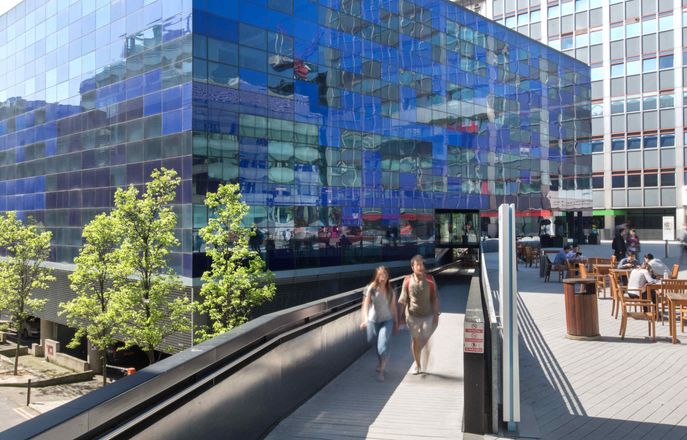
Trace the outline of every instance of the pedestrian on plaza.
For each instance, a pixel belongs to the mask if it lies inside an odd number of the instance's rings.
[[[385,369],[388,361],[389,351],[389,344],[392,333],[398,332],[398,322],[396,296],[390,285],[388,270],[383,266],[379,266],[375,271],[373,279],[364,291],[364,298],[362,306],[362,320],[360,327],[367,330],[368,343],[376,340],[376,347],[378,359],[377,371],[379,381],[385,381]]]
[[[626,248],[628,252],[632,252],[639,255],[640,249],[640,241],[634,229],[630,229],[626,241]]]
[[[436,283],[430,275],[426,274],[423,257],[416,254],[411,260],[412,274],[404,278],[402,290],[399,301],[405,312],[406,322],[411,334],[411,349],[415,364],[412,371],[414,375],[426,372],[431,347],[429,341],[439,322],[439,303]]]
[[[612,248],[617,261],[620,261],[626,257],[627,249],[624,237],[625,233],[625,229],[621,229],[616,232],[616,235],[612,243]]]

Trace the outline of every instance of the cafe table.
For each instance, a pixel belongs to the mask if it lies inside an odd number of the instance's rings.
[[[672,343],[675,344],[677,343],[677,329],[676,331],[677,323],[676,311],[682,306],[687,306],[687,293],[668,292],[666,295],[668,302],[668,310],[669,316],[670,332],[672,339]]]

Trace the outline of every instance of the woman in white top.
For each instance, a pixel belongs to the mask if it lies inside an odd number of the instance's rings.
[[[633,292],[640,291],[642,294],[645,290],[645,286],[648,284],[657,282],[657,280],[653,278],[649,270],[649,266],[646,262],[635,268],[631,272],[628,281],[628,296],[633,298],[637,298],[640,296],[636,293],[629,293],[630,292],[635,291]]]
[[[376,346],[378,358],[378,377],[380,381],[384,380],[385,369],[388,359],[389,342],[392,332],[396,334],[398,327],[396,296],[390,286],[388,270],[384,266],[380,266],[375,271],[374,277],[370,284],[365,288],[364,298],[362,306],[362,320],[360,327],[367,330],[368,341],[372,342],[376,337]]]

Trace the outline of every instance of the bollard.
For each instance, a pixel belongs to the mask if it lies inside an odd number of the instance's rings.
[[[665,258],[668,258],[669,254],[668,256],[668,245],[669,243],[667,239],[665,242]]]
[[[27,384],[27,395],[26,406],[29,406],[30,404],[31,386],[31,380],[29,377]]]

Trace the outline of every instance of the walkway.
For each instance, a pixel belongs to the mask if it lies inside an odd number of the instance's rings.
[[[415,376],[410,374],[412,361],[408,331],[402,331],[393,339],[391,357],[385,382],[378,382],[375,374],[376,356],[374,350],[369,351],[274,429],[267,439],[329,439],[333,440],[368,439],[462,439],[461,431],[463,400],[462,326],[468,285],[452,278],[448,271],[437,277],[441,299],[442,313],[439,326],[433,338],[428,374]]]
[[[599,301],[599,321],[602,338],[596,341],[578,341],[565,338],[565,310],[561,284],[557,282],[544,283],[539,277],[539,268],[524,268],[521,264],[518,276],[521,299],[519,303],[521,340],[521,381],[523,416],[528,413],[533,415],[528,431],[538,431],[542,439],[687,439],[687,333],[680,335],[681,344],[671,345],[668,335],[668,325],[657,324],[658,341],[654,343],[648,338],[646,322],[629,321],[625,340],[621,340],[618,334],[620,322],[610,315],[611,303],[609,299]],[[492,287],[498,286],[496,254],[486,254]],[[608,246],[582,246],[586,255],[601,256],[608,252]],[[655,249],[645,249],[663,258],[662,245]],[[687,273],[683,272],[680,278],[687,278]]]

